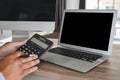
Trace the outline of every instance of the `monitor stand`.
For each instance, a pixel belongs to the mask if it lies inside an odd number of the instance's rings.
[[[29,32],[27,31],[21,31],[13,30],[12,33],[12,41],[21,41],[29,38]]]
[[[50,31],[50,33],[39,31],[29,31],[15,30],[1,30],[0,37],[0,45],[5,44],[3,43],[14,41],[19,41],[24,40],[29,38],[36,33],[40,34],[41,35],[46,35],[51,33]]]
[[[19,31],[15,30],[17,31],[13,30],[12,33],[12,41],[19,41],[23,40],[28,39],[31,37],[33,36],[31,35],[37,34],[35,33],[42,35],[43,36],[49,34],[53,33],[52,32],[48,32],[40,31]]]
[[[1,30],[0,37],[0,46],[7,42],[15,41],[19,41],[24,40],[29,38],[29,32],[28,31],[24,31],[10,30]]]

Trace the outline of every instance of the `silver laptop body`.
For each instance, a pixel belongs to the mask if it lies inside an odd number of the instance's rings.
[[[112,43],[115,29],[116,17],[117,11],[115,10],[65,10],[63,14],[62,22],[61,26],[60,35],[58,41],[58,46],[69,49],[74,50],[86,52],[92,53],[93,54],[102,55],[102,57],[93,62],[90,62],[79,59],[74,58],[62,55],[57,54],[49,51],[42,56],[41,59],[58,65],[71,69],[85,73],[86,72],[90,70],[107,60],[109,60],[108,59],[112,52]]]

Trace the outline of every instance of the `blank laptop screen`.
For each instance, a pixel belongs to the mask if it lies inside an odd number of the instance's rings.
[[[92,12],[93,13],[87,12],[65,12],[64,20],[63,25],[62,31],[61,34],[61,38],[60,43],[62,43],[78,46],[90,48],[95,49],[107,51],[108,49],[109,41],[111,32],[113,16],[113,13],[98,13],[100,12],[96,13]]]

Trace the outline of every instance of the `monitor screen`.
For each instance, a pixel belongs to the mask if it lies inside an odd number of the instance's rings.
[[[1,0],[0,3],[0,11],[1,9],[0,14],[0,21],[54,21],[55,19],[55,6],[56,0]]]
[[[0,0],[0,29],[4,29],[19,30],[28,30],[47,31],[45,32],[53,31],[55,27],[55,19],[56,5],[56,1],[58,0]]]

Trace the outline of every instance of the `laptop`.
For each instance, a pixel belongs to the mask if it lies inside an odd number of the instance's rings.
[[[58,40],[58,44],[56,47],[52,48],[46,53],[41,57],[42,60],[50,62],[67,68],[82,72],[84,73],[89,71],[96,67],[107,60],[108,60],[112,52],[112,43],[115,30],[115,26],[116,20],[117,11],[115,10],[64,10],[61,27],[60,31],[60,35]]]

